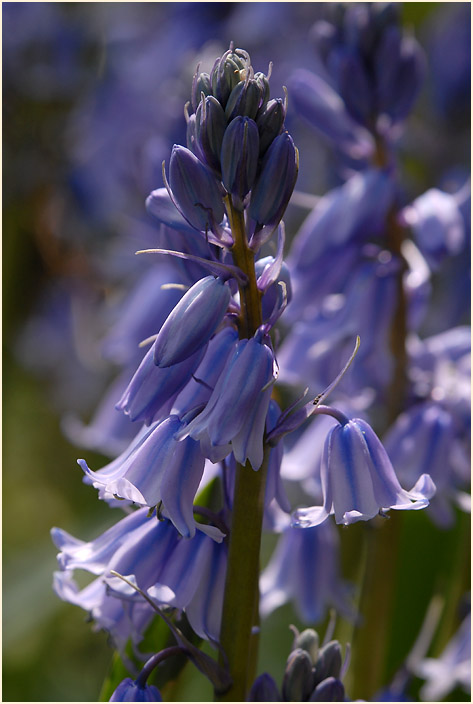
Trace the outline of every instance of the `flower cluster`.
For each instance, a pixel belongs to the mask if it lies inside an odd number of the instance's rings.
[[[397,138],[419,91],[424,62],[417,42],[401,34],[396,6],[357,3],[316,24],[312,31],[323,72],[321,76],[298,70],[288,82],[296,109],[331,141],[356,171],[316,203],[292,241],[286,262],[284,216],[295,187],[299,165],[298,151],[286,127],[287,99],[270,97],[269,76],[253,70],[248,52],[230,45],[207,72],[196,69],[186,110],[186,146],[175,144],[163,173],[164,186],[153,190],[145,203],[157,232],[153,246],[139,251],[157,262],[106,341],[106,351],[123,366],[95,420],[86,428],[68,427],[93,447],[109,448],[112,461],[97,470],[79,458],[85,482],[98,490],[99,498],[127,513],[91,543],[82,541],[55,527],[52,538],[60,551],[54,589],[60,597],[89,611],[97,627],[106,630],[124,657],[130,641],[140,659],[139,645],[156,613],[162,614],[178,644],[151,657],[138,676],[119,683],[110,701],[161,701],[161,693],[146,680],[164,659],[183,652],[213,683],[216,694],[248,701],[345,701],[341,647],[336,640],[320,646],[314,630],[297,633],[280,688],[268,673],[256,678],[250,657],[260,620],[289,600],[306,624],[321,622],[330,606],[354,622],[358,615],[340,571],[338,527],[386,516],[388,511],[432,508],[432,517],[445,527],[454,521],[452,501],[467,510],[466,431],[469,422],[466,395],[468,341],[466,326],[420,335],[429,306],[433,272],[465,247],[467,187],[452,195],[435,188],[405,204],[395,160]],[[198,656],[178,628],[183,622],[220,652],[220,662]],[[261,528],[279,534],[277,548],[259,576]],[[90,572],[96,578],[81,590],[74,579],[75,570]],[[329,393],[337,396],[336,407],[324,404]]]

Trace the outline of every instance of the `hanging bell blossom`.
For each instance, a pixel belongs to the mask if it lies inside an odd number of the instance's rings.
[[[189,437],[179,442],[175,438],[176,433],[184,426],[177,416],[170,416],[161,422],[153,425],[145,434],[139,433],[126,451],[116,459],[98,471],[91,471],[84,459],[77,462],[96,488],[102,488],[109,494],[150,507],[156,506],[161,500],[169,518],[184,537],[193,537],[197,526],[193,514],[193,501],[203,474],[205,459],[200,450],[199,443]]]
[[[154,363],[160,368],[171,367],[187,359],[207,344],[224,318],[231,296],[230,289],[221,278],[216,278],[210,275],[196,282],[185,294],[171,312],[160,330],[154,344]]]
[[[88,542],[77,539],[60,529],[52,528],[52,539],[60,551],[58,558],[61,571],[54,573],[54,589],[60,598],[77,605],[89,612],[97,627],[106,630],[122,652],[130,637],[135,644],[139,643],[155,612],[136,590],[119,578],[110,574],[111,569],[124,576],[144,592],[159,584],[159,593],[155,590],[152,596],[161,606],[170,605],[180,610],[190,610],[189,622],[195,621],[203,637],[218,638],[220,611],[216,612],[221,601],[219,590],[223,591],[222,574],[224,579],[227,549],[225,543],[218,543],[206,533],[211,529],[217,530],[222,540],[223,534],[212,526],[198,524],[201,529],[190,539],[184,541],[169,520],[156,521],[156,515],[150,516],[147,508],[141,508],[123,518],[95,540]],[[80,591],[73,574],[78,568],[98,577]],[[204,598],[211,588],[217,601],[211,604]]]
[[[329,521],[317,526],[303,530],[289,526],[283,531],[273,556],[260,576],[260,612],[263,619],[286,602],[292,602],[299,616],[304,623],[319,623],[324,617],[329,607],[333,607],[348,618],[354,618],[354,610],[348,601],[349,589],[341,580],[339,573],[339,550],[338,537],[335,527]]]
[[[150,702],[154,701],[158,702],[162,702],[162,698],[160,692],[155,686],[146,684],[141,685],[138,681],[134,681],[130,678],[125,678],[118,686],[113,693],[109,701],[114,702]]]
[[[210,341],[202,361],[189,381],[175,399],[171,412],[181,418],[191,410],[200,406],[205,406],[209,399],[228,358],[238,343],[238,332],[234,327],[228,326],[218,332]]]
[[[336,523],[347,525],[360,520],[368,520],[389,509],[405,510],[426,508],[435,492],[435,485],[428,474],[422,474],[411,491],[407,492],[400,485],[386,451],[371,427],[362,419],[349,419],[339,412],[332,410],[339,423],[330,430],[325,443],[321,471],[321,478],[323,497],[323,505],[297,509],[292,520],[295,526],[305,528],[320,525],[329,515],[334,514]]]
[[[415,405],[399,416],[384,438],[383,442],[398,476],[404,482],[415,482],[423,472],[428,471],[435,483],[437,491],[431,502],[429,510],[433,520],[441,527],[447,528],[454,523],[454,513],[451,504],[456,503],[466,511],[471,505],[471,500],[468,494],[459,490],[462,486],[466,488],[470,478],[469,454],[466,447],[462,446],[454,416],[440,403],[427,401]]]
[[[152,423],[163,409],[166,403],[172,399],[188,382],[199,365],[205,353],[205,347],[199,349],[181,362],[173,365],[170,369],[157,367],[154,361],[155,351],[155,342],[146,354],[115,408],[122,411],[133,421],[143,421],[148,425]]]
[[[458,254],[465,245],[465,223],[460,208],[460,204],[455,194],[449,194],[433,187],[420,196],[402,210],[399,216],[401,223],[412,228],[416,242],[433,270],[437,270],[445,257]]]
[[[209,400],[204,410],[176,435],[179,440],[189,436],[211,446],[224,446],[236,439],[239,454],[246,454],[254,469],[259,469],[262,459],[263,430],[270,398],[270,394],[264,392],[274,380],[274,356],[269,347],[262,342],[262,333],[258,332],[249,340],[240,340],[236,346],[232,355],[228,359]],[[251,435],[252,425],[262,429],[258,438],[252,436],[250,451],[248,442]]]

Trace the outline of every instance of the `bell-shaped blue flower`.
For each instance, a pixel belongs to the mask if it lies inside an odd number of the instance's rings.
[[[166,403],[172,399],[188,382],[199,365],[205,353],[205,347],[198,350],[181,362],[174,365],[170,368],[158,368],[154,362],[154,344],[146,354],[119,401],[116,405],[117,409],[122,411],[133,421],[144,421],[147,425],[151,424]]]
[[[306,623],[319,623],[325,616],[328,608],[332,607],[349,618],[354,616],[354,610],[348,600],[349,588],[342,581],[339,575],[339,550],[338,535],[333,524],[326,522],[319,526],[304,530],[288,526],[282,534],[272,558],[262,573],[260,579],[260,613],[263,618],[285,603],[292,602],[302,621]]]
[[[91,471],[84,460],[77,461],[97,489],[103,487],[106,492],[142,505],[153,507],[162,501],[166,513],[182,535],[190,538],[195,534],[196,524],[193,514],[193,501],[203,474],[205,459],[200,450],[199,443],[187,436],[183,441],[176,441],[175,436],[183,425],[177,416],[169,416],[163,421],[154,425],[145,433],[139,433],[126,451],[116,459],[97,472]]]
[[[463,507],[468,495],[460,490],[466,486],[470,477],[469,454],[463,445],[454,416],[442,403],[426,401],[415,405],[399,416],[384,438],[383,442],[400,480],[407,483],[415,482],[423,472],[428,471],[435,483],[437,491],[431,502],[429,510],[434,521],[441,527],[450,527],[454,519],[454,513],[450,503],[456,503]]]
[[[175,399],[171,412],[181,417],[193,409],[205,406],[209,399],[228,358],[238,342],[238,331],[234,328],[228,325],[218,332],[210,341],[202,361],[189,381]]]
[[[254,338],[247,340],[240,340],[233,353],[228,359],[209,400],[205,408],[200,414],[178,433],[177,438],[183,438],[189,436],[197,440],[207,441],[211,446],[225,446],[236,438],[237,445],[248,458],[254,469],[258,469],[262,460],[262,448],[264,427],[270,396],[263,390],[274,381],[274,357],[270,348],[261,342],[261,336],[257,334]],[[248,450],[248,441],[253,425],[261,431],[257,438],[252,437],[251,445],[253,452]]]
[[[52,529],[52,537],[60,552],[58,558],[61,571],[55,572],[54,587],[59,597],[88,611],[98,627],[104,629],[110,634],[118,648],[122,651],[130,637],[135,644],[140,641],[155,612],[136,590],[119,578],[110,574],[111,569],[124,576],[143,591],[154,590],[149,593],[160,606],[170,605],[179,610],[189,610],[188,617],[192,627],[204,638],[218,639],[227,551],[225,543],[218,543],[206,533],[216,531],[220,534],[219,541],[224,536],[212,526],[199,524],[200,529],[192,539],[182,540],[171,522],[167,520],[158,521],[155,516],[150,516],[147,507],[131,513],[90,543],[82,541],[57,528]],[[88,586],[80,591],[74,578],[76,568],[98,576]],[[215,597],[215,602],[205,597],[210,593]]]
[[[357,521],[373,519],[379,512],[394,509],[400,510],[425,508],[435,492],[435,485],[428,474],[422,474],[411,491],[408,492],[401,487],[385,449],[371,427],[362,419],[350,419],[346,418],[330,430],[325,443],[321,471],[321,479],[324,505],[298,509],[294,515],[294,525],[302,528],[316,526],[323,522],[329,515],[334,514],[337,523],[347,525]]]
[[[227,310],[231,295],[230,289],[221,278],[216,278],[211,275],[199,280],[190,288],[171,312],[159,332],[154,345],[154,363],[159,367],[169,367],[184,361],[204,346],[214,333],[222,321]]]
[[[154,701],[158,702],[162,702],[162,698],[160,692],[154,685],[142,684],[128,677],[123,680],[114,691],[109,701],[114,702],[150,702]]]

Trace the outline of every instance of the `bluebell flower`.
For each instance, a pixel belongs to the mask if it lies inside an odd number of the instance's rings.
[[[161,328],[154,343],[154,362],[159,367],[170,367],[187,359],[206,345],[222,321],[227,310],[231,295],[230,289],[221,278],[207,276],[194,284],[185,294],[171,312]]]
[[[349,590],[347,585],[343,583],[339,575],[339,542],[335,527],[328,522],[305,530],[287,526],[280,538],[275,551],[270,561],[260,576],[260,612],[263,618],[285,603],[292,602],[297,613],[304,623],[311,624],[318,623],[324,618],[328,608],[332,607],[349,618],[353,618],[355,612],[349,601]]]
[[[153,425],[145,433],[140,432],[124,453],[100,470],[92,472],[84,460],[77,461],[95,487],[104,489],[107,493],[143,505],[152,507],[162,502],[168,516],[182,535],[190,538],[195,534],[196,524],[193,514],[193,501],[203,475],[205,459],[197,442],[189,436],[179,442],[174,438],[183,425],[177,416],[172,415]]]
[[[459,685],[468,695],[471,691],[471,614],[467,614],[456,633],[438,658],[425,658],[415,665],[415,674],[426,681],[419,692],[423,701],[441,701]]]
[[[238,331],[232,326],[227,326],[217,332],[210,341],[200,364],[186,385],[174,400],[171,412],[181,417],[193,409],[203,406],[208,402],[229,355],[233,352],[238,342]]]
[[[258,469],[262,462],[264,425],[270,399],[269,386],[274,380],[274,356],[269,347],[262,342],[261,335],[257,334],[253,339],[240,340],[229,357],[204,410],[177,434],[179,440],[189,436],[204,443],[204,447],[224,446],[222,459],[231,450],[224,448],[231,442],[236,442],[238,456],[246,456],[254,469]]]
[[[435,486],[428,474],[422,474],[409,493],[401,487],[385,449],[371,427],[362,419],[345,420],[344,424],[340,423],[330,430],[325,442],[321,473],[323,505],[298,509],[294,516],[294,526],[309,527],[320,525],[331,514],[335,514],[335,521],[346,525],[361,520],[365,521],[375,517],[379,512],[391,509],[404,510],[425,508],[435,491]]]
[[[469,481],[469,456],[466,448],[462,444],[454,417],[440,402],[426,401],[415,405],[399,416],[394,424],[383,438],[383,443],[399,478],[406,483],[414,483],[422,473],[428,472],[435,483],[437,491],[431,502],[430,512],[435,522],[444,527],[452,525],[454,516],[450,503],[455,502],[466,508],[467,495],[459,489]]]
[[[115,407],[124,412],[133,421],[142,421],[149,425],[154,421],[158,414],[166,408],[165,404],[172,401],[179,391],[183,389],[199,365],[205,353],[205,347],[200,348],[189,357],[169,368],[158,368],[154,362],[155,350],[154,344],[147,352],[124,392]]]
[[[445,257],[457,254],[461,251],[465,243],[465,225],[456,195],[447,193],[433,187],[417,198],[402,210],[399,216],[401,221],[412,229],[416,242],[433,270],[437,270]]]
[[[162,698],[160,692],[155,686],[146,684],[142,685],[128,677],[123,680],[114,691],[109,701],[114,702],[125,702],[129,701],[142,702],[149,702],[154,701],[161,702]]]
[[[142,639],[144,631],[155,614],[150,604],[143,599],[137,591],[117,577],[110,575],[110,569],[126,577],[145,592],[153,588],[149,593],[160,606],[170,605],[179,610],[185,610],[192,627],[204,638],[218,639],[218,633],[226,560],[226,546],[213,539],[221,540],[222,534],[212,526],[198,524],[201,528],[192,539],[183,540],[169,520],[156,521],[156,516],[150,516],[146,507],[135,511],[121,520],[97,539],[88,543],[77,539],[57,528],[52,529],[52,537],[60,552],[58,558],[61,571],[55,573],[54,589],[63,600],[76,604],[90,613],[97,627],[107,630],[121,651],[130,637],[135,645]],[[81,591],[74,580],[74,572],[78,568],[98,577]]]
[[[130,418],[115,408],[116,403],[128,381],[130,374],[128,370],[118,375],[105,391],[90,421],[86,424],[73,412],[65,414],[61,423],[62,430],[72,443],[78,446],[101,453],[109,457],[114,457],[124,451],[129,443],[136,434],[136,426],[130,422]]]

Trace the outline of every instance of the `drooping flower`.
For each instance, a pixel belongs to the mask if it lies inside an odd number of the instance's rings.
[[[269,347],[263,343],[261,334],[257,333],[254,338],[240,340],[229,357],[204,410],[177,433],[177,438],[182,439],[189,436],[202,442],[204,453],[213,447],[223,447],[223,455],[217,459],[223,459],[231,450],[225,446],[234,441],[238,459],[248,459],[254,469],[258,469],[263,459],[263,437],[265,421],[270,399],[270,391],[269,386],[274,379],[274,356]]]
[[[426,508],[435,491],[435,485],[428,474],[422,474],[409,493],[401,487],[385,449],[371,427],[362,419],[349,419],[345,417],[340,419],[339,423],[330,430],[325,442],[321,471],[321,478],[323,497],[323,505],[297,509],[294,516],[294,526],[311,527],[319,525],[330,515],[334,513],[336,522],[347,525],[360,520],[368,520],[375,517],[381,511],[392,509],[402,510]]]
[[[317,623],[322,620],[328,607],[333,606],[347,617],[354,617],[354,611],[348,600],[348,586],[341,581],[338,572],[338,538],[335,527],[328,522],[303,530],[288,525],[282,534],[275,551],[269,563],[262,573],[260,579],[260,589],[261,593],[260,608],[261,616],[265,617],[281,605],[289,601],[293,602],[297,612],[304,623]]]
[[[140,641],[155,612],[137,591],[117,577],[110,574],[111,569],[124,576],[145,592],[155,586],[151,596],[160,605],[170,605],[179,610],[185,610],[192,627],[204,638],[218,639],[226,559],[226,544],[215,542],[223,537],[221,532],[209,525],[199,524],[202,530],[198,530],[193,538],[183,539],[169,520],[158,521],[144,507],[123,518],[95,540],[88,542],[77,539],[60,529],[52,528],[52,537],[60,551],[58,559],[61,570],[55,573],[54,588],[59,597],[77,605],[89,612],[97,627],[108,631],[118,648],[122,651],[130,637],[135,645]],[[96,575],[96,579],[81,591],[74,579],[74,572],[77,568]],[[210,530],[213,538],[206,534]],[[210,592],[212,599],[206,598]]]
[[[202,454],[198,443],[189,436],[179,442],[174,438],[183,425],[177,416],[172,415],[150,427],[145,433],[141,431],[127,449],[116,459],[98,471],[90,470],[85,460],[77,460],[80,466],[96,488],[103,488],[107,493],[151,508],[162,502],[167,514],[181,534],[187,537],[194,537],[196,524],[193,514],[193,501],[204,471],[205,458]]]

